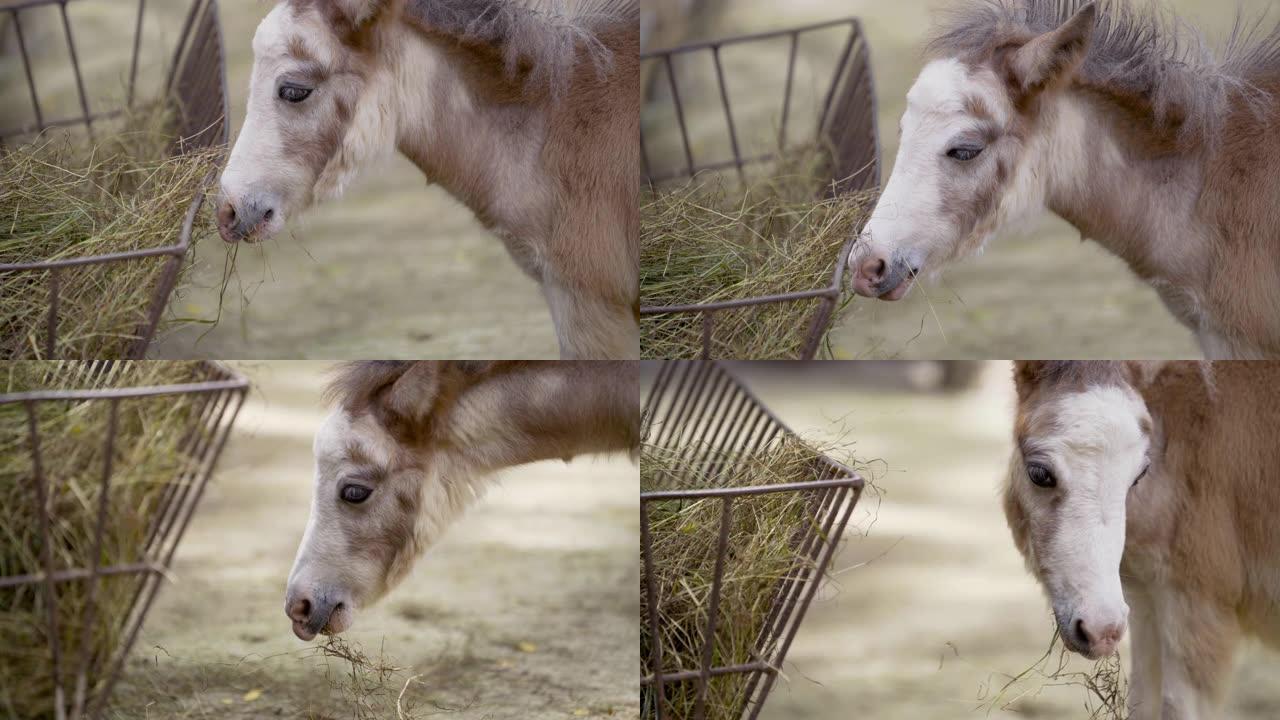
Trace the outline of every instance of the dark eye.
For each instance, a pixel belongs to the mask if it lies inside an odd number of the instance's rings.
[[[371,495],[372,490],[363,486],[353,484],[349,484],[342,487],[340,494],[341,498],[346,502],[353,504],[358,504],[364,502]]]
[[[291,103],[297,103],[303,101],[312,93],[312,89],[293,85],[286,84],[279,87],[278,94],[279,98]]]
[[[1151,465],[1147,464],[1134,480],[1131,487],[1135,487],[1138,483],[1147,473]]]
[[[947,156],[960,161],[965,162],[969,161],[979,156],[984,149],[980,147],[970,147],[962,146],[950,149],[947,153]]]
[[[1042,465],[1034,464],[1029,464],[1026,469],[1028,476],[1032,483],[1039,487],[1046,488],[1051,488],[1056,487],[1056,479],[1050,471]]]

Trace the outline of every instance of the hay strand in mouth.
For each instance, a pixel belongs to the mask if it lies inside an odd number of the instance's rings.
[[[987,698],[985,692],[980,695],[978,709],[985,709],[989,715],[994,710],[1013,710],[1020,699],[1038,694],[1044,687],[1058,686],[1077,687],[1084,691],[1083,708],[1089,720],[1129,720],[1128,704],[1129,682],[1124,673],[1122,660],[1118,652],[1093,662],[1088,670],[1072,669],[1071,664],[1076,655],[1066,648],[1055,625],[1049,645],[1045,652],[1035,663],[1018,673],[1008,677],[1001,687]]]
[[[152,103],[128,114],[120,127],[89,144],[68,131],[50,130],[25,145],[0,149],[0,264],[26,264],[168,247],[178,244],[186,214],[220,163],[221,149],[197,150],[173,157],[172,113],[165,103]],[[58,269],[57,356],[70,359],[119,358],[127,355],[149,315],[166,264],[174,257],[167,255]],[[46,324],[51,298],[49,270],[0,273],[0,359],[39,358],[45,353]],[[211,214],[207,209],[194,221],[192,245],[213,232]],[[179,259],[179,274],[189,267],[190,257]]]
[[[640,278],[642,307],[713,303],[828,288],[842,248],[859,230],[874,203],[874,193],[829,196],[823,179],[828,155],[813,148],[790,150],[763,176],[740,182],[724,175],[701,177],[682,186],[645,189],[642,193]],[[801,356],[819,301],[809,299],[718,311],[714,315],[711,356],[745,359],[783,359]],[[643,317],[642,322],[642,358],[694,358],[702,355],[703,320],[700,312]]]

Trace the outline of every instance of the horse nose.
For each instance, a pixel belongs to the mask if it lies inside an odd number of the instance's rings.
[[[341,602],[336,602],[324,591],[314,594],[294,590],[287,594],[285,610],[292,623],[292,629],[297,637],[305,641],[310,641],[328,625],[334,612],[343,606]]]
[[[1072,626],[1073,639],[1082,647],[1087,648],[1091,657],[1102,657],[1111,655],[1116,649],[1125,631],[1125,625],[1124,621],[1087,625],[1082,618],[1077,618]]]
[[[251,196],[235,201],[225,197],[220,204],[217,213],[219,233],[224,241],[230,243],[253,240],[253,236],[260,230],[262,225],[271,221],[275,215],[274,203],[268,198],[260,196]]]

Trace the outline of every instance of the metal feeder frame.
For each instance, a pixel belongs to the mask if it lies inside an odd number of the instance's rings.
[[[790,40],[778,147],[786,148],[787,129],[794,92],[794,74],[801,37],[844,27],[848,32],[819,116],[816,138],[833,151],[832,185],[824,192],[844,193],[879,187],[881,167],[878,139],[877,106],[868,45],[858,18],[848,18],[787,29],[682,45],[672,49],[642,52],[641,62],[660,62],[671,93],[671,102],[678,123],[684,159],[684,166],[656,172],[651,165],[642,126],[640,139],[644,181],[651,185],[692,178],[701,172],[734,169],[744,178],[747,167],[777,158],[777,152],[743,156],[721,60],[721,50],[726,47],[765,42],[785,37]],[[857,237],[853,236],[841,247],[830,285],[824,288],[710,303],[641,307],[642,317],[694,312],[702,316],[702,360],[711,358],[716,312],[766,304],[819,300],[799,359],[813,359],[841,297],[844,270]],[[733,157],[695,161],[673,57],[710,54]]]
[[[734,466],[716,467],[712,475],[727,477],[746,470],[741,461],[783,439],[797,440],[795,435],[748,389],[719,363],[704,361],[663,361],[642,410],[642,443],[681,451],[682,489],[641,492],[640,509],[641,517],[642,583],[648,606],[646,621],[652,639],[647,674],[642,676],[642,714],[646,720],[704,720],[710,679],[729,674],[747,674],[742,719],[755,720],[783,664],[786,653],[836,551],[848,521],[864,487],[864,479],[848,467],[814,451],[814,479],[798,483],[736,487],[705,487],[705,468],[726,450],[741,451]],[[733,506],[736,499],[773,493],[806,493],[809,521],[795,530],[796,565],[779,584],[751,661],[728,665],[713,665],[713,648]],[[655,558],[649,523],[649,503],[714,499],[722,503],[717,554],[702,642],[700,668],[665,671],[659,629],[659,599],[652,572],[662,558]],[[695,681],[699,686],[693,718],[677,718],[664,707],[664,686]]]
[[[0,395],[0,405],[20,404],[26,409],[34,488],[43,511],[39,519],[43,548],[43,572],[0,577],[0,589],[28,585],[38,586],[49,612],[47,629],[54,676],[54,717],[59,720],[103,717],[110,695],[159,588],[170,567],[177,548],[219,458],[249,388],[248,380],[220,364],[206,361],[198,364],[198,378],[188,383],[160,386],[111,387],[111,366],[119,361],[92,361],[85,375],[90,381],[84,389],[35,391]],[[194,461],[164,489],[145,544],[136,561],[103,566],[99,564],[105,529],[106,504],[113,475],[112,461],[116,445],[116,420],[120,403],[129,399],[197,395],[202,399],[184,441],[184,454]],[[40,404],[63,404],[82,402],[109,403],[100,494],[102,501],[93,530],[95,543],[90,567],[55,569],[51,550],[51,526],[56,522],[48,505],[51,479],[44,475],[37,409]],[[118,621],[124,640],[110,655],[93,663],[87,642],[79,648],[75,689],[64,687],[63,669],[72,659],[68,648],[60,648],[57,606],[57,584],[83,580],[91,584],[83,614],[83,626]],[[129,611],[121,618],[97,618],[95,590],[103,576],[132,575],[136,584]],[[104,677],[108,679],[95,693],[89,678]]]
[[[35,122],[0,130],[0,147],[15,139],[26,139],[54,127],[83,127],[92,138],[95,121],[123,116],[125,109],[91,111],[67,8],[69,3],[90,0],[21,0],[0,7],[0,13],[7,13],[14,27]],[[176,100],[179,106],[178,135],[172,154],[228,144],[228,112],[223,37],[218,15],[217,0],[192,0],[180,33],[164,86],[165,96]],[[136,338],[127,353],[127,358],[143,358],[154,335],[189,248],[195,220],[203,204],[205,193],[200,190],[191,200],[174,244],[161,247],[33,263],[0,264],[0,273],[47,272],[48,302],[45,320],[44,359],[57,358],[60,273],[70,268],[122,262],[146,262],[148,258],[164,258],[145,321],[136,329]],[[78,94],[81,114],[54,118],[44,116],[21,21],[23,11],[46,6],[57,6]],[[138,0],[127,89],[126,108],[133,107],[146,0]],[[208,186],[215,176],[212,172],[203,185]]]

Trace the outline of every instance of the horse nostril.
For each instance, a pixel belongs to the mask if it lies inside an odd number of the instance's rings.
[[[303,598],[294,601],[290,606],[288,614],[290,618],[296,621],[303,622],[309,619],[312,608],[311,602],[307,599]]]
[[[274,214],[274,209],[268,209],[264,214],[264,220],[269,221],[273,218]]]
[[[1082,619],[1076,619],[1072,626],[1073,640],[1082,647],[1089,647],[1091,643],[1089,636],[1086,630]]]
[[[862,264],[862,274],[869,280],[873,282],[878,282],[883,279],[887,269],[887,262],[882,258],[871,258]]]

